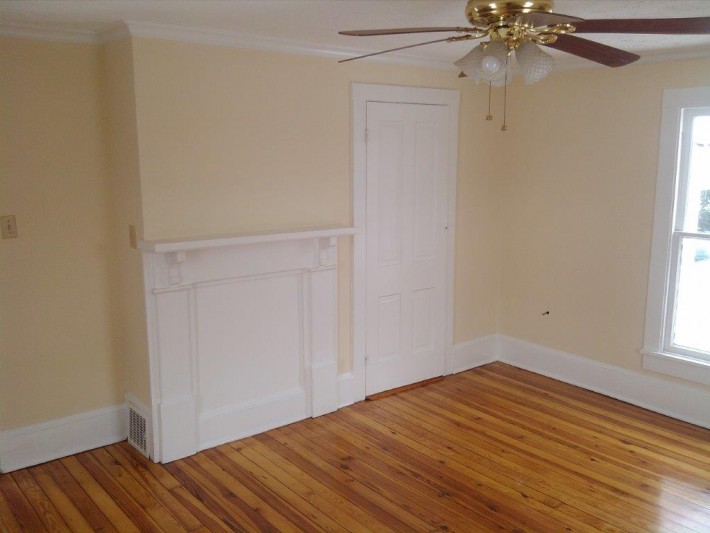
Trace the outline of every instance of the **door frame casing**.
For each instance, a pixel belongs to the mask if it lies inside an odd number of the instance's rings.
[[[353,195],[353,224],[356,231],[353,244],[353,293],[352,368],[354,401],[364,400],[366,393],[366,375],[367,275],[366,251],[367,173],[367,150],[366,146],[367,102],[374,102],[447,106],[449,113],[449,142],[447,186],[447,239],[445,295],[445,374],[451,373],[452,366],[454,279],[455,215],[458,144],[458,111],[460,94],[458,90],[357,83],[352,83]]]

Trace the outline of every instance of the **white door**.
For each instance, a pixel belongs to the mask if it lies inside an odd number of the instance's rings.
[[[367,194],[366,205],[367,307],[366,316],[366,394],[372,394],[441,375],[445,372],[447,232],[447,184],[449,172],[450,139],[449,111],[446,106],[413,104],[367,102],[366,186]]]

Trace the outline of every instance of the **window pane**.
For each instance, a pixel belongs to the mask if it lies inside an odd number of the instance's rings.
[[[683,238],[681,245],[681,260],[678,275],[678,285],[673,336],[673,344],[682,347],[710,353],[710,240],[694,238]]]
[[[690,138],[691,144],[689,156],[686,207],[684,212],[683,231],[710,233],[710,116],[698,116],[693,119]]]

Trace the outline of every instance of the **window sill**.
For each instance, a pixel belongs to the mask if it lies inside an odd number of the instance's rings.
[[[643,351],[643,368],[652,371],[669,375],[705,385],[710,385],[710,362],[702,360],[670,353]]]

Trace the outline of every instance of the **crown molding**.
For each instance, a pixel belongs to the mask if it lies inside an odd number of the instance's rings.
[[[90,30],[74,30],[52,28],[40,26],[26,25],[0,24],[0,36],[23,38],[29,39],[70,43],[91,44],[101,44],[101,39],[97,32]]]
[[[44,26],[0,24],[0,36],[5,36],[50,41],[87,44],[101,44],[129,37],[152,38],[275,52],[322,56],[340,60],[377,51],[373,50],[366,51],[340,47],[327,47],[313,43],[259,36],[244,33],[210,29],[185,27],[128,20],[117,23],[103,30],[56,29]],[[453,62],[393,53],[366,58],[372,62],[447,70],[454,70]],[[710,58],[710,49],[686,49],[682,51],[657,51],[644,53],[638,65],[661,62]],[[555,57],[555,71],[559,72],[592,68],[603,68],[603,66],[590,61],[565,61]]]
[[[313,43],[308,43],[292,40],[258,36],[244,33],[210,29],[192,28],[134,21],[124,21],[131,36],[138,37],[163,39],[214,45],[276,52],[323,56],[338,59],[345,59],[368,52],[340,47],[325,46]],[[396,54],[388,54],[384,56],[379,56],[369,59],[379,62],[449,70],[453,69],[453,64],[445,60],[434,60],[426,58]]]
[[[209,29],[193,28],[135,21],[123,21],[101,31],[77,30],[62,30],[40,26],[0,24],[0,35],[30,39],[89,44],[101,44],[129,37],[152,38],[275,52],[322,56],[337,59],[345,59],[368,52],[348,48],[332,47],[283,39],[271,38],[236,32]],[[377,62],[438,69],[453,70],[453,64],[447,61],[397,54],[392,53],[367,59]]]

